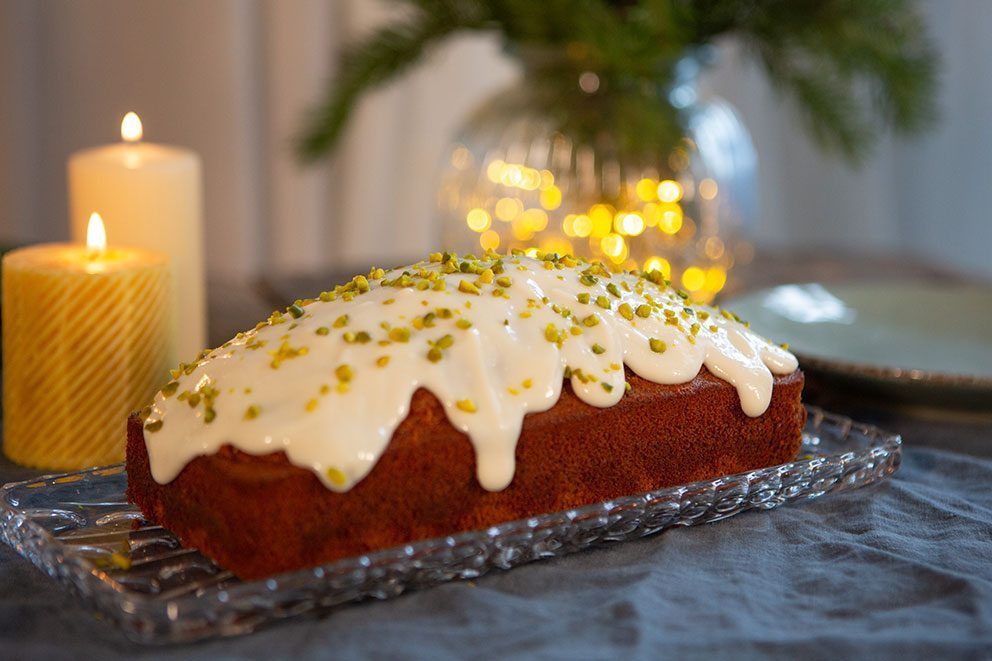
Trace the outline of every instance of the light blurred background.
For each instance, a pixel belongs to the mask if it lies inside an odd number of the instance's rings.
[[[214,282],[246,281],[263,276],[283,277],[395,263],[422,256],[438,246],[437,176],[458,126],[481,101],[520,74],[493,38],[461,37],[434,52],[415,72],[363,98],[335,156],[317,165],[299,166],[291,144],[307,111],[320,97],[341,47],[390,18],[395,6],[371,0],[171,0],[74,0],[0,0],[0,242],[11,244],[68,239],[65,160],[74,150],[117,140],[121,115],[132,108],[142,116],[147,140],[191,147],[203,156],[207,268]],[[752,234],[759,253],[830,251],[911,256],[983,279],[992,278],[992,226],[987,213],[992,204],[992,41],[992,3],[985,0],[930,1],[919,5],[941,54],[940,120],[931,131],[911,139],[883,138],[872,158],[856,169],[813,148],[792,112],[774,97],[760,72],[744,65],[732,43],[721,44],[719,62],[702,83],[735,104],[753,137],[760,161],[759,221]]]

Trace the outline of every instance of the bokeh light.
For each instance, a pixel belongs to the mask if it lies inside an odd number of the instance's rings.
[[[722,290],[726,283],[727,275],[725,270],[717,265],[706,269],[704,286],[708,294],[713,295]]]
[[[671,277],[671,266],[667,259],[659,256],[653,256],[644,261],[643,271],[647,273],[654,271],[660,272],[666,279]]]
[[[491,218],[488,212],[480,208],[472,208],[466,216],[466,222],[469,228],[476,232],[482,232],[488,229],[491,224]]]
[[[501,241],[499,233],[490,229],[482,233],[480,237],[480,247],[484,250],[495,250],[499,248]]]
[[[690,292],[695,300],[708,301],[727,287],[728,275],[735,263],[746,263],[753,254],[753,248],[733,233],[725,233],[720,225],[725,204],[709,204],[720,192],[716,179],[687,168],[694,145],[688,144],[668,161],[684,169],[664,169],[622,170],[607,161],[584,161],[583,152],[570,146],[559,159],[562,137],[552,138],[546,159],[525,163],[520,156],[544,148],[527,141],[478,159],[478,152],[459,142],[450,150],[449,178],[443,181],[439,197],[442,209],[459,209],[460,231],[474,237],[471,249],[447,242],[444,248],[465,251],[522,249],[535,255],[537,251],[567,253],[601,261],[613,270],[639,268],[646,272],[656,271]]]
[[[601,243],[600,243],[603,253],[610,257],[618,257],[622,254],[625,244],[624,238],[621,235],[613,233],[609,233],[601,239]]]
[[[589,215],[579,214],[574,217],[573,226],[575,235],[579,237],[589,237],[593,228],[593,222]]]
[[[682,278],[682,284],[688,291],[693,292],[703,289],[706,283],[706,274],[703,269],[696,266],[690,266],[683,271]]]
[[[637,236],[643,233],[645,226],[645,222],[642,216],[635,212],[621,214],[619,227],[620,233],[630,236]]]
[[[542,207],[547,210],[555,210],[561,205],[562,197],[561,191],[556,186],[552,185],[543,189],[540,194],[540,202]]]
[[[683,225],[683,215],[681,207],[678,204],[670,203],[658,205],[659,213],[659,217],[657,225],[662,232],[669,235],[675,235],[680,231]]]
[[[706,178],[699,182],[699,194],[702,199],[707,200],[711,200],[715,199],[718,193],[718,184],[714,179]]]
[[[639,199],[645,202],[654,202],[657,198],[658,182],[650,178],[643,178],[636,183],[635,191]]]
[[[657,191],[657,198],[663,202],[671,203],[676,202],[682,198],[683,192],[682,186],[677,182],[671,179],[662,181],[658,184]]]
[[[523,204],[519,199],[507,197],[502,197],[496,203],[494,209],[494,214],[496,218],[502,221],[507,222],[511,221],[519,215],[523,210]]]

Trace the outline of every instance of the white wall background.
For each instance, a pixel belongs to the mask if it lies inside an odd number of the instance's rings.
[[[375,261],[385,263],[434,248],[434,175],[446,146],[468,111],[517,74],[493,39],[466,36],[439,50],[413,74],[366,98],[333,160],[303,169],[294,160],[290,142],[307,107],[315,101],[333,72],[334,55],[345,42],[386,19],[393,8],[370,0],[0,0],[0,240],[13,243],[67,238],[64,162],[75,149],[117,140],[119,118],[130,108],[140,112],[148,140],[190,146],[203,156],[206,188],[206,235],[209,270],[220,278],[242,278],[264,273],[296,273]],[[823,157],[806,140],[789,111],[772,96],[758,71],[747,68],[730,50],[706,84],[736,104],[754,137],[762,167],[760,243],[786,248],[834,247],[912,252],[987,276],[992,275],[992,225],[987,216],[992,203],[992,3],[985,0],[930,1],[922,5],[944,56],[941,124],[929,135],[911,142],[883,139],[874,158],[857,171]]]

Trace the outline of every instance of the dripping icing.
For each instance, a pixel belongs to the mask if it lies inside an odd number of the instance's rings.
[[[515,448],[525,414],[550,409],[558,399],[566,376],[578,398],[596,407],[614,406],[625,393],[624,364],[641,377],[663,385],[690,382],[703,366],[735,387],[746,415],[761,416],[770,403],[774,374],[789,374],[797,368],[796,357],[747,329],[733,314],[690,303],[655,275],[610,274],[599,266],[569,258],[486,255],[482,260],[435,254],[431,260],[391,271],[377,270],[315,300],[302,301],[174,372],[174,380],[156,396],[147,414],[145,437],[154,480],[168,483],[196,456],[213,454],[226,443],[253,455],[283,450],[292,464],[312,470],[332,491],[347,491],[372,469],[408,411],[413,392],[424,387],[439,399],[451,424],[468,435],[475,450],[478,481],[487,490],[500,491],[513,480]]]

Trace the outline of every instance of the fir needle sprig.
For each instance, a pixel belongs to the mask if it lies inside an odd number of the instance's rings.
[[[301,159],[312,162],[332,151],[361,95],[408,71],[427,56],[434,47],[459,32],[486,32],[501,35],[506,52],[527,62],[534,90],[528,102],[573,138],[588,142],[606,117],[621,148],[657,151],[670,146],[683,120],[674,108],[656,102],[658,91],[672,85],[679,57],[728,37],[738,39],[745,53],[764,70],[773,88],[796,108],[816,145],[855,162],[864,159],[885,129],[907,134],[922,129],[934,119],[937,55],[911,0],[488,0],[397,0],[404,8],[403,17],[346,48],[333,81],[307,119],[297,145]],[[576,106],[577,76],[586,71],[594,72],[604,84]],[[555,55],[542,66],[540,53]]]

